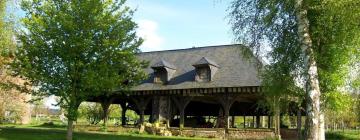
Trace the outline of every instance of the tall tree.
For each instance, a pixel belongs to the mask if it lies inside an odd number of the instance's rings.
[[[80,104],[89,97],[104,96],[112,95],[114,90],[126,90],[130,87],[138,82],[143,78],[144,74],[142,70],[144,63],[136,59],[135,53],[139,52],[138,48],[141,44],[143,40],[136,36],[135,30],[138,26],[132,20],[133,11],[129,7],[124,6],[125,0],[23,0],[21,6],[26,14],[22,21],[24,29],[19,33],[18,37],[21,42],[13,67],[14,72],[28,81],[27,86],[33,87],[28,92],[38,96],[47,96],[54,95],[60,98],[59,105],[66,109],[68,121],[67,136],[68,140],[72,139],[73,122],[77,117],[77,110]]]
[[[11,9],[12,5],[11,1],[3,0],[0,3],[0,124],[5,118],[18,122],[25,123],[29,123],[30,119],[30,106],[26,102],[30,97],[23,94],[15,89],[12,89],[13,85],[11,83],[19,84],[23,83],[19,77],[15,77],[11,75],[11,71],[9,69],[9,63],[13,60],[15,51],[14,28],[14,20],[12,17]],[[5,116],[5,112],[9,112],[10,115]]]
[[[291,74],[294,81],[304,81],[298,83],[305,83],[306,99],[307,106],[306,109],[307,116],[306,135],[306,139],[324,139],[324,132],[321,128],[323,121],[321,121],[322,113],[322,106],[328,95],[344,84],[344,78],[348,70],[348,65],[351,60],[350,56],[358,51],[359,47],[359,37],[360,30],[358,22],[360,17],[360,5],[357,0],[322,0],[318,1],[312,0],[235,0],[230,7],[231,11],[230,14],[232,27],[237,40],[247,44],[249,48],[257,54],[263,50],[270,48],[270,65],[279,69],[288,69],[284,76]],[[292,61],[301,63],[284,63],[287,61]],[[277,65],[280,63],[287,65]]]

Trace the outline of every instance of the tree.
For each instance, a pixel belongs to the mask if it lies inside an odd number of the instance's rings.
[[[114,94],[113,90],[126,90],[141,80],[145,74],[142,71],[144,63],[136,59],[135,53],[139,52],[138,48],[141,44],[143,40],[136,36],[135,30],[137,26],[132,20],[133,11],[128,7],[124,6],[125,0],[88,0],[84,1],[76,0],[26,0],[21,3],[22,8],[26,14],[22,20],[23,30],[19,33],[18,37],[21,42],[13,66],[14,73],[23,77],[28,81],[26,86],[34,87],[27,91],[34,95],[41,96],[47,96],[54,95],[60,98],[59,104],[62,108],[66,109],[68,121],[67,136],[68,140],[72,139],[73,122],[77,117],[77,110],[80,104],[89,97],[108,96]]]
[[[80,105],[79,110],[79,117],[85,118],[89,123],[89,124],[94,125],[98,124],[102,119],[103,115],[103,111],[100,104],[98,103],[92,103],[84,102]]]
[[[350,56],[357,53],[359,44],[359,29],[358,22],[360,17],[359,4],[356,0],[329,0],[325,1],[303,0],[235,0],[231,5],[231,10],[230,14],[232,27],[237,40],[247,44],[252,51],[258,55],[270,47],[270,65],[281,70],[288,70],[284,76],[292,74],[291,78],[297,80],[291,80],[305,85],[307,122],[306,129],[306,139],[324,139],[324,133],[322,125],[323,109],[319,109],[325,105],[327,95],[332,93],[344,84],[349,62],[353,61]],[[296,63],[283,63],[291,60]],[[282,63],[287,65],[276,65]],[[280,80],[283,76],[278,76]],[[279,93],[283,95],[288,93]]]
[[[0,1],[0,124],[5,120],[16,122],[26,123],[30,123],[30,106],[25,102],[30,99],[30,97],[13,88],[15,86],[11,83],[17,84],[21,84],[24,82],[20,78],[15,76],[11,75],[11,71],[9,69],[9,64],[14,58],[15,49],[14,30],[14,20],[12,17],[11,11],[9,10],[12,5],[13,4],[6,0],[4,1]]]

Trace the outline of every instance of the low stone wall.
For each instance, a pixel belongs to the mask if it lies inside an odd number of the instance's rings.
[[[216,138],[221,139],[225,138],[225,130],[221,128],[185,128],[181,131],[177,128],[172,128],[170,129],[173,135],[179,135],[189,137],[193,137],[212,138]],[[273,129],[229,129],[229,132],[227,136],[228,139],[261,139],[274,138],[275,136]]]
[[[225,133],[224,129],[218,128],[185,128],[180,132],[179,128],[170,128],[170,132],[171,131],[173,135],[179,135],[189,137],[193,137],[210,138],[224,138],[225,134]]]
[[[228,139],[264,139],[275,138],[275,134],[273,130],[274,129],[229,129],[229,132]]]

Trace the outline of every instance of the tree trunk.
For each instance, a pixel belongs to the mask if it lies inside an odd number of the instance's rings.
[[[320,113],[320,119],[319,117],[320,121],[319,134],[319,140],[325,140],[325,125],[324,120],[325,122],[324,118],[324,114],[322,113]]]
[[[307,9],[304,4],[304,0],[296,0],[295,6],[296,12],[296,17],[298,25],[298,33],[300,40],[302,53],[304,57],[304,64],[306,72],[306,103],[307,107],[306,110],[308,123],[305,128],[306,132],[306,139],[317,140],[321,139],[320,136],[322,136],[323,131],[319,131],[321,121],[320,120],[320,96],[321,94],[319,86],[317,66],[313,50],[312,41],[310,35],[309,25],[309,21],[307,17]]]
[[[122,102],[120,103],[121,109],[121,125],[124,126],[126,125],[126,113],[127,109],[126,102]]]
[[[109,111],[109,108],[111,104],[111,99],[106,99],[106,100],[101,103],[101,104],[103,111],[103,123],[104,129],[106,132],[107,128],[107,124]]]
[[[66,140],[67,139],[68,140],[72,140],[73,132],[73,120],[69,119],[68,119],[67,134]]]
[[[281,139],[280,128],[280,103],[279,105],[280,101],[279,97],[274,97],[274,115],[273,119],[274,119],[273,121],[274,125],[275,135],[277,139]]]

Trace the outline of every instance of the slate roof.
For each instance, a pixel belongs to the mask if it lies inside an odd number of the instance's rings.
[[[157,62],[153,65],[150,67],[152,68],[167,67],[167,68],[176,69],[176,68],[177,67],[172,64],[162,59],[161,60]]]
[[[218,67],[219,67],[219,65],[213,61],[208,59],[207,57],[202,57],[201,59],[194,64],[193,65],[193,66],[208,65],[212,65]]]
[[[144,70],[149,74],[148,78],[139,85],[132,88],[134,91],[157,90],[185,89],[200,88],[236,87],[260,86],[261,81],[258,74],[258,69],[257,65],[260,61],[256,57],[244,58],[241,49],[245,48],[238,44],[234,44],[232,45],[210,46],[184,49],[160,51],[149,52],[145,52],[137,54],[138,59],[149,61],[149,67]],[[195,82],[195,67],[192,65],[198,63],[204,63],[202,62],[220,66],[213,78],[211,82]],[[153,83],[154,72],[151,66],[157,66],[160,61],[164,66],[169,65],[176,67],[176,71],[171,79],[166,85]]]

